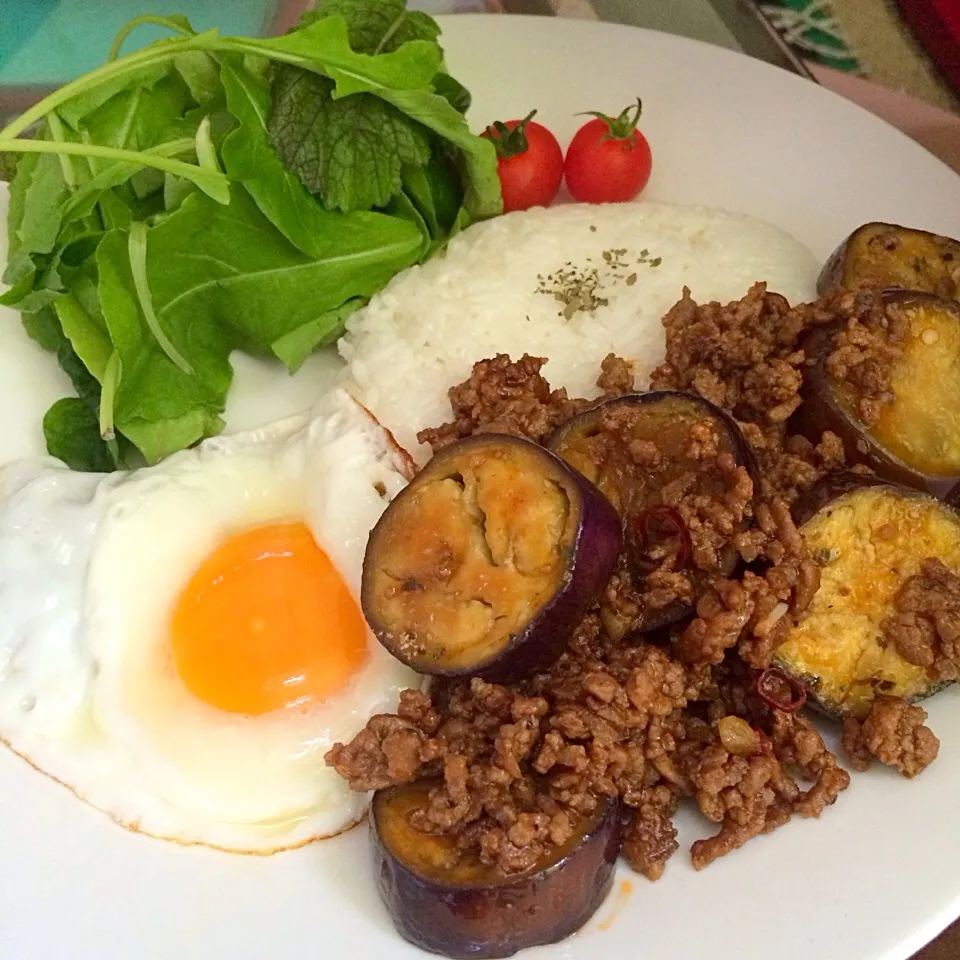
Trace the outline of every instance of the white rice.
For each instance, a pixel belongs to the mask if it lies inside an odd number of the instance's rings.
[[[794,303],[814,298],[818,266],[810,252],[786,232],[747,216],[647,201],[629,205],[566,205],[508,215],[475,226],[453,240],[446,255],[404,272],[350,320],[339,350],[348,364],[348,376],[359,397],[413,454],[423,460],[429,452],[414,439],[418,430],[451,419],[446,390],[467,377],[475,361],[503,352],[517,359],[524,353],[550,358],[543,371],[553,387],[565,386],[572,396],[593,397],[601,360],[609,351],[634,361],[639,387],[663,356],[662,316],[680,297],[685,285],[699,301],[739,299],[759,279]],[[564,305],[551,294],[557,270],[598,270],[600,285],[595,293],[608,304],[564,318]],[[604,257],[605,250],[619,264],[613,267]]]

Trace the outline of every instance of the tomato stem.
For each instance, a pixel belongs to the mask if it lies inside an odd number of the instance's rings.
[[[638,97],[636,103],[626,107],[615,119],[601,112],[589,111],[579,114],[592,116],[603,121],[607,127],[607,132],[603,135],[602,140],[616,140],[628,142],[631,147],[636,146],[636,128],[642,113],[642,100]]]
[[[538,110],[532,110],[524,119],[520,121],[511,129],[504,122],[496,121],[486,128],[487,135],[494,144],[498,157],[508,158],[520,155],[528,150],[529,145],[526,133],[526,126],[536,114]]]

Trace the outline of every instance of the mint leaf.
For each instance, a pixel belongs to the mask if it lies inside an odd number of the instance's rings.
[[[301,19],[301,26],[305,26],[325,17],[342,16],[347,23],[350,45],[355,52],[370,54],[394,51],[407,42],[419,39],[435,42],[440,34],[440,29],[434,20],[425,13],[407,11],[404,0],[326,0],[318,10],[305,13]]]
[[[116,469],[117,465],[107,445],[100,436],[97,414],[79,398],[64,398],[53,404],[44,417],[43,428],[48,452],[74,470],[89,472],[109,472]]]
[[[430,159],[430,145],[425,131],[379,97],[368,94],[356,94],[336,100],[332,99],[333,83],[329,79],[293,67],[281,66],[276,70],[273,85],[273,102],[268,124],[271,143],[288,170],[297,175],[307,189],[320,196],[327,209],[362,210],[384,206],[402,187],[403,166],[422,166]]]
[[[413,251],[414,239],[406,225],[384,214],[371,212],[344,213],[325,210],[294,175],[288,171],[270,145],[266,126],[270,103],[268,84],[236,63],[223,62],[222,76],[228,107],[236,122],[236,127],[223,143],[222,157],[228,176],[244,184],[261,211],[292,244],[313,259],[323,259],[338,253],[342,256],[372,249],[391,250],[395,245]]]

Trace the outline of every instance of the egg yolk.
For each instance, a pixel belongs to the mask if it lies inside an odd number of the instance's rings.
[[[198,568],[176,602],[170,627],[173,659],[181,680],[193,694],[218,709],[252,715],[322,700],[339,691],[360,668],[367,656],[366,627],[359,607],[333,564],[302,523],[278,523],[250,529],[228,538]]]

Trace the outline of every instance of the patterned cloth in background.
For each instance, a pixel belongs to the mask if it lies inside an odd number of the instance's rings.
[[[862,74],[863,69],[845,36],[834,14],[829,0],[764,0],[758,4],[760,9],[783,38],[801,57],[841,71]]]

